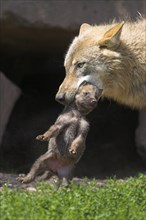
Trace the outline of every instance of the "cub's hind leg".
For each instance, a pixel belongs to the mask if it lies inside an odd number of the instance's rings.
[[[30,171],[26,176],[22,177],[18,177],[17,180],[20,182],[24,183],[28,183],[34,180],[36,176],[40,174],[42,172],[47,170],[48,169],[47,165],[47,161],[52,157],[52,154],[51,154],[47,152],[47,153],[44,154],[37,159],[33,165]]]

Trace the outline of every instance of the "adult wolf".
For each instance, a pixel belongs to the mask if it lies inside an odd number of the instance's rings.
[[[146,20],[141,18],[135,22],[126,22],[114,23],[106,25],[92,26],[85,23],[80,26],[79,36],[75,37],[75,38],[70,46],[66,55],[64,64],[66,71],[66,76],[62,84],[60,85],[59,90],[56,95],[56,100],[64,104],[68,103],[73,99],[78,88],[83,81],[88,81],[96,85],[100,89],[102,90],[102,96],[108,97],[113,99],[120,103],[130,106],[131,108],[142,109],[146,108]],[[142,144],[146,145],[146,137]],[[144,127],[143,129],[143,134],[144,134]],[[144,139],[146,135],[143,135]]]

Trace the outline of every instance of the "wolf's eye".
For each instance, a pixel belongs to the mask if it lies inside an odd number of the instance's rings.
[[[76,66],[78,68],[82,68],[84,66],[85,62],[79,62],[81,63],[77,63]]]

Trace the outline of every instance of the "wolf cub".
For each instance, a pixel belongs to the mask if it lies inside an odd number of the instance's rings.
[[[87,135],[89,128],[89,124],[85,117],[88,114],[96,107],[99,95],[99,92],[95,86],[88,83],[83,83],[79,88],[75,97],[75,100],[64,108],[63,112],[61,113],[54,124],[43,134],[36,137],[37,140],[44,141],[48,141],[48,151],[37,159],[33,165],[29,173],[24,177],[18,177],[18,181],[24,183],[31,182],[38,174],[44,173],[42,177],[44,179],[50,178],[53,175],[57,175],[59,180],[59,186],[63,179],[67,184],[70,178],[71,180],[71,174],[75,164],[79,161],[85,149],[85,144]]]

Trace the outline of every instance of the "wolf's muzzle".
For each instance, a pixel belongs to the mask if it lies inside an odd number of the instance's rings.
[[[55,98],[56,101],[64,105],[65,103],[65,94],[63,93],[59,93],[61,94],[57,94]]]

